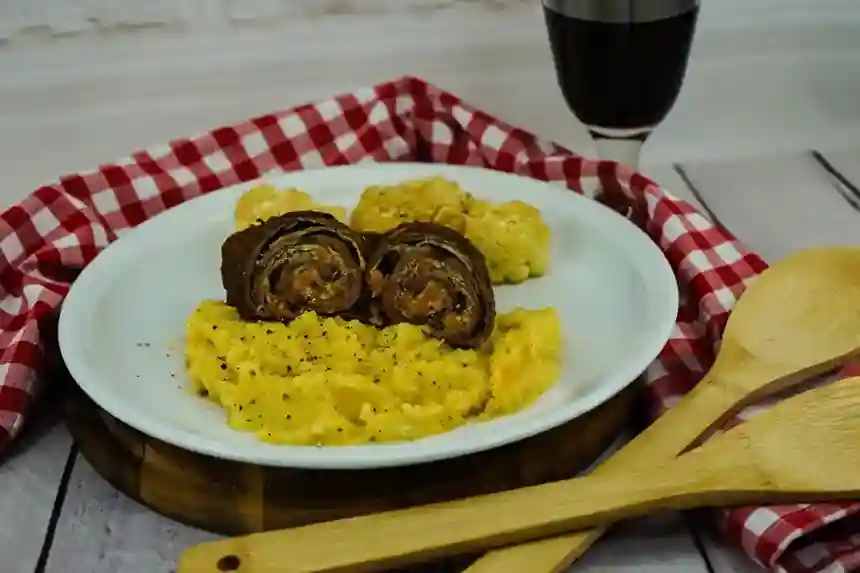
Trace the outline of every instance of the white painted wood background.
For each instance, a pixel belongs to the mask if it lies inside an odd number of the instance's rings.
[[[422,76],[519,125],[587,153],[592,151],[586,134],[565,109],[554,76],[537,0],[148,0],[5,0],[0,6],[0,38],[6,38],[0,54],[0,155],[14,164],[0,193],[0,202],[9,202],[60,171],[81,169],[140,146],[408,73]],[[805,146],[836,147],[857,140],[860,133],[860,33],[860,9],[854,0],[705,0],[688,78],[675,110],[650,141],[644,158],[648,164],[781,153]]]
[[[588,138],[564,107],[552,69],[537,0],[96,0],[4,0],[0,8],[0,209],[58,175],[125,155],[132,149],[408,73],[422,76],[502,118],[589,155],[593,151]],[[688,77],[675,110],[647,146],[643,170],[671,191],[701,205],[769,260],[809,245],[860,241],[860,194],[860,6],[853,0],[706,0]],[[46,423],[13,458],[0,465],[0,573],[168,573],[179,550],[209,536],[163,519],[116,493],[73,453],[69,436],[61,425]],[[675,514],[624,525],[587,555],[575,570],[706,573],[750,572],[756,569],[734,549]],[[823,168],[808,150],[817,149],[849,182],[848,186]]]

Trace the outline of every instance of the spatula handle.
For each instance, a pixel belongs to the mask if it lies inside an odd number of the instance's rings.
[[[180,559],[178,573],[223,573],[232,571],[248,573],[357,573],[392,568],[458,553],[468,553],[559,533],[609,520],[622,519],[665,507],[683,507],[722,502],[721,493],[758,490],[757,473],[735,466],[735,460],[744,463],[743,456],[707,457],[694,452],[655,470],[643,474],[606,478],[588,477],[427,506],[395,511],[208,543],[189,549]]]

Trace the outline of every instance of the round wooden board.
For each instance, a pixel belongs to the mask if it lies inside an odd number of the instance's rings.
[[[374,470],[307,470],[261,467],[194,454],[148,437],[116,420],[96,406],[74,383],[65,401],[67,423],[82,455],[111,484],[129,497],[174,520],[216,533],[234,535],[288,527],[515,488],[572,477],[595,461],[617,438],[633,417],[636,390],[632,387],[586,415],[560,427],[524,441],[474,455],[420,465]]]

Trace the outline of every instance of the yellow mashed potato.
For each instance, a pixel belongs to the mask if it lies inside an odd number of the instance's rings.
[[[347,223],[346,209],[342,207],[321,205],[315,202],[309,194],[295,188],[278,189],[270,185],[264,184],[253,187],[244,193],[237,202],[234,212],[235,225],[237,230],[243,229],[255,224],[259,220],[263,220],[289,212],[303,210],[315,210],[329,213],[342,222]]]
[[[221,405],[227,412],[229,425],[235,429],[254,433],[267,442],[302,445],[335,445],[408,440],[447,431],[473,420],[490,418],[514,412],[530,404],[556,381],[560,366],[561,327],[555,309],[517,310],[498,316],[492,338],[482,350],[455,350],[428,336],[416,325],[400,324],[381,329],[338,318],[323,318],[308,312],[289,324],[241,321],[234,309],[219,301],[203,301],[187,320],[186,360],[188,373],[195,390]]]
[[[538,208],[521,201],[512,201],[496,203],[476,198],[464,190],[455,182],[439,177],[432,177],[389,185],[370,186],[366,189],[350,216],[350,224],[355,230],[365,232],[384,232],[406,221],[428,221],[454,228],[472,241],[485,257],[493,283],[519,283],[531,277],[542,276],[547,272],[550,256],[550,231]]]

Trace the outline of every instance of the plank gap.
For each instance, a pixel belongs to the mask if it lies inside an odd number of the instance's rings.
[[[709,206],[703,195],[688,175],[682,166],[676,163],[672,167],[696,199],[710,220],[716,225],[723,228],[724,226],[713,210]]]
[[[856,186],[818,151],[814,150],[809,152],[816,163],[832,180],[833,186],[837,192],[851,207],[860,212],[860,189]]]
[[[55,536],[58,523],[67,494],[70,481],[77,457],[78,452],[76,444],[72,444],[69,451],[55,499],[40,553],[34,569],[34,573],[44,573],[46,569],[51,550]]]

